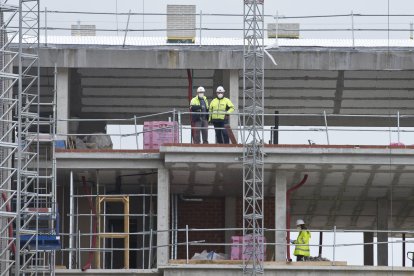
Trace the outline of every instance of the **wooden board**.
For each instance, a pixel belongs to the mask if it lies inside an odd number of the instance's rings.
[[[231,128],[230,129],[230,125],[226,124],[225,123],[225,127],[227,131],[229,138],[232,144],[237,144],[237,141]]]

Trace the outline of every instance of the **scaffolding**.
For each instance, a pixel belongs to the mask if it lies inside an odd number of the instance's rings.
[[[107,178],[102,182],[104,172],[98,171],[70,171],[69,214],[69,237],[68,248],[62,251],[62,257],[60,265],[65,265],[65,253],[68,257],[68,268],[85,270],[92,269],[150,269],[155,267],[156,247],[156,201],[157,195],[154,187],[154,181],[151,176],[154,172],[137,173],[118,175],[113,183],[107,183]],[[128,185],[135,182],[135,177],[140,181],[136,184]],[[129,177],[128,181],[120,180]],[[143,193],[137,193],[138,189]]]
[[[43,113],[43,105],[40,100],[39,65],[38,53],[39,43],[39,0],[21,0],[17,1],[0,1],[1,34],[0,111],[0,151],[1,159],[0,170],[1,214],[0,218],[1,246],[0,253],[1,275],[45,274],[54,275],[54,252],[56,246],[49,247],[51,243],[60,242],[56,234],[57,208],[55,201],[55,172],[56,168],[53,154],[54,150],[54,116],[55,110],[46,118],[39,115]],[[44,162],[44,167],[40,168],[40,159]],[[54,102],[45,105],[54,106]]]
[[[263,183],[264,168],[263,164],[264,158],[263,152],[264,134],[264,24],[264,0],[244,0],[244,51],[243,74],[243,126],[244,130],[242,135],[243,149],[243,234],[245,238],[243,241],[243,248],[244,254],[248,257],[243,262],[243,271],[245,275],[255,275],[264,273],[263,264],[264,246],[263,242],[264,238],[264,219],[263,212],[264,206]]]

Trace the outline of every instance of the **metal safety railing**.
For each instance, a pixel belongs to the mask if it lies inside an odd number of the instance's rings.
[[[347,14],[329,14],[294,16],[283,15],[278,12],[264,15],[265,23],[265,31],[277,33],[275,37],[284,33],[296,33],[302,38],[329,38],[348,39],[352,41],[350,46],[357,47],[356,39],[384,38],[413,39],[413,26],[412,22],[413,14],[364,14],[351,11]],[[165,37],[167,30],[167,13],[155,13],[147,12],[143,9],[139,12],[132,10],[125,12],[96,12],[76,10],[69,11],[59,10],[49,10],[46,6],[42,12],[41,25],[44,45],[57,43],[49,39],[54,36],[70,35],[71,25],[78,25],[77,31],[90,31],[89,27],[82,29],[81,25],[94,25],[94,32],[99,36],[120,36],[119,45],[128,45],[127,37]],[[242,37],[242,14],[228,13],[213,13],[200,10],[196,13],[179,15],[195,17],[195,24],[187,28],[174,29],[181,31],[192,31],[196,33],[195,44],[201,46],[207,42],[206,38],[215,37]],[[298,27],[277,25],[283,23],[293,23],[299,23]],[[273,29],[267,29],[268,23],[273,23],[280,27]]]
[[[157,251],[162,250],[166,255],[170,250],[176,253],[169,255],[170,262],[174,263],[174,260],[182,260],[179,264],[190,264],[192,259],[199,260],[227,260],[242,261],[244,248],[243,243],[234,243],[230,240],[225,240],[226,233],[236,236],[237,233],[242,233],[243,228],[193,228],[186,224],[185,228],[159,231],[153,228],[147,231],[123,232],[118,233],[128,235],[132,241],[145,236],[149,239],[145,245],[131,246],[128,250],[137,258],[142,257],[142,263],[132,265],[129,269],[152,269],[157,267]],[[392,257],[387,266],[394,267],[404,267],[411,258],[409,250],[413,250],[414,238],[406,239],[414,236],[414,231],[396,230],[357,229],[359,230],[340,229],[335,226],[331,229],[308,229],[313,234],[324,233],[324,239],[317,242],[317,235],[312,236],[309,245],[311,258],[308,260],[314,260],[326,262],[333,266],[350,265],[364,265],[360,258],[357,262],[354,256],[361,256],[368,251],[373,263],[370,265],[384,265],[374,262],[374,252],[377,248],[376,255],[385,254]],[[71,237],[76,240],[76,247],[63,248],[59,254],[63,255],[70,254],[74,256],[70,269],[81,269],[89,253],[100,254],[105,258],[105,266],[100,269],[122,268],[122,258],[120,257],[125,250],[124,246],[114,243],[115,238],[110,238],[111,242],[104,247],[91,247],[90,242],[94,236],[98,237],[103,233],[93,233],[79,230],[74,233],[61,233],[61,237]],[[266,254],[266,250],[262,253],[265,261],[283,261],[292,262],[286,258],[275,260],[276,251],[286,255],[288,245],[293,254],[294,246],[302,244],[290,244],[285,241],[272,241],[264,239],[263,245],[270,254]],[[156,244],[157,234],[168,232],[171,236],[178,233],[178,240],[167,244]],[[264,228],[265,237],[274,237],[277,232],[291,232],[294,236],[298,234],[298,229],[274,229]],[[360,242],[364,233],[372,235],[370,242]],[[231,257],[232,248],[237,247],[241,254],[237,257]],[[380,239],[374,237],[384,233],[388,237]],[[210,254],[198,257],[204,250]],[[377,249],[381,245],[387,245],[386,249]],[[221,256],[217,259],[214,254]],[[350,242],[339,241],[345,239]],[[137,256],[140,251],[142,256]],[[357,239],[355,235],[361,235]],[[91,269],[97,269],[92,265]]]
[[[319,114],[264,114],[265,120],[270,123],[265,129],[265,143],[274,144],[345,145],[372,145],[405,146],[405,142],[412,140],[414,128],[408,126],[414,115],[403,115],[399,113],[387,115],[353,115],[329,114],[325,111]],[[192,136],[194,131],[207,130],[210,144],[216,143],[214,130],[225,129],[229,131],[229,127],[215,127],[211,125],[204,127],[192,126],[190,116],[196,114],[187,111],[173,110],[170,111],[142,116],[137,116],[127,119],[59,119],[59,121],[77,125],[81,123],[106,122],[106,132],[103,128],[102,133],[68,133],[60,132],[56,134],[60,137],[74,138],[79,137],[85,140],[89,137],[110,136],[112,140],[114,149],[151,149],[146,146],[145,137],[164,133],[175,134],[161,141],[159,145],[163,143],[185,144],[192,143]],[[230,118],[228,124],[234,135],[236,143],[241,143],[241,136],[244,129],[241,124],[243,113],[236,111],[228,115]],[[277,122],[285,120],[300,120],[304,118],[311,119],[320,124],[311,126],[279,126]],[[347,125],[361,125],[361,121],[367,121],[371,120],[383,127],[355,127],[337,126],[341,120],[347,120]],[[170,122],[170,124],[159,127],[145,128],[144,123],[152,121]],[[296,140],[282,139],[293,132]],[[375,139],[367,139],[362,135],[375,135]],[[282,138],[276,142],[275,136]],[[269,125],[274,122],[273,126]],[[347,134],[348,138],[344,139]]]

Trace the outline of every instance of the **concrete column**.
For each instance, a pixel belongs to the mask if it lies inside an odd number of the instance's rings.
[[[382,198],[377,200],[377,230],[388,230],[388,201],[386,198]],[[382,243],[384,244],[378,244],[377,247],[377,262],[378,266],[388,266],[388,244],[386,243]],[[377,242],[384,242],[388,242],[388,233],[378,233],[377,236]]]
[[[169,230],[169,221],[170,192],[170,188],[169,173],[168,169],[164,168],[160,168],[158,171],[157,196],[157,231],[165,231],[163,232],[158,232],[157,237],[157,267],[168,264],[169,256],[169,232],[164,230]]]
[[[235,228],[236,226],[236,198],[234,197],[226,197],[225,200],[225,228]],[[235,235],[235,231],[226,231],[225,234],[225,243],[231,243],[231,237]],[[230,257],[231,250],[231,246],[226,246],[225,249],[225,254],[228,254]]]
[[[364,232],[363,235],[363,239],[364,243],[372,243],[368,245],[364,245],[363,252],[364,250],[364,265],[367,266],[373,266],[374,264],[374,248],[373,244],[374,240],[374,233],[372,232]]]
[[[275,229],[286,229],[286,199],[287,183],[286,174],[282,172],[276,172],[275,191]],[[286,261],[286,245],[275,245],[275,261]],[[286,231],[277,231],[275,234],[275,238],[276,244],[286,244]]]
[[[62,119],[68,119],[70,115],[69,102],[69,73],[69,68],[58,68],[57,73],[57,96],[56,100],[57,120]],[[67,134],[69,129],[69,121],[57,121],[57,133]],[[62,140],[66,140],[68,136],[61,135],[60,137],[58,134],[58,139]]]
[[[225,89],[230,93],[226,95],[231,100],[235,107],[235,112],[239,112],[238,108],[239,106],[239,71],[237,70],[224,70],[224,83]],[[230,126],[233,130],[234,135],[237,140],[238,134],[237,129],[239,124],[238,120],[239,116],[237,115],[232,115],[234,116],[230,116]]]

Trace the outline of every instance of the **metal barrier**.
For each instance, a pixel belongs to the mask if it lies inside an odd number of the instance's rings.
[[[317,143],[319,145],[340,145],[341,143],[336,142],[335,134],[340,133],[341,135],[358,133],[367,133],[384,134],[383,141],[368,144],[363,141],[348,142],[347,144],[360,145],[373,145],[404,146],[404,140],[408,141],[411,139],[404,139],[404,135],[409,135],[414,132],[412,128],[402,128],[400,123],[402,119],[407,119],[414,118],[414,115],[402,115],[398,112],[394,115],[349,115],[327,114],[325,111],[320,114],[264,114],[265,117],[278,118],[288,117],[305,118],[307,117],[320,118],[324,125],[317,126],[297,127],[289,127],[281,126],[277,128],[270,128],[270,126],[265,129],[266,142],[272,143],[271,139],[271,135],[279,134],[287,132],[298,133],[303,133],[304,142],[301,144],[307,144],[311,145],[316,142],[308,136],[313,133],[321,134]],[[114,130],[109,133],[57,133],[58,137],[81,137],[110,135],[112,140],[121,139],[131,139],[125,143],[121,141],[118,149],[144,149],[143,142],[143,135],[150,131],[141,130],[143,125],[144,121],[150,121],[154,118],[165,118],[164,121],[170,121],[177,122],[179,139],[170,143],[186,144],[191,143],[191,130],[208,129],[210,138],[214,137],[213,126],[203,127],[194,127],[183,122],[189,122],[189,118],[192,113],[185,111],[174,110],[165,112],[143,116],[135,116],[129,119],[60,119],[57,121],[80,122],[88,122],[105,121],[109,125],[129,125],[132,131],[127,133],[123,133],[122,129],[118,132]],[[343,118],[362,119],[366,118],[373,119],[386,119],[395,126],[389,127],[334,127],[329,125],[329,119],[338,119]],[[242,119],[243,113],[237,112],[230,113],[232,129],[237,132],[236,139],[240,141],[239,137],[244,130],[240,123]],[[150,132],[165,131],[173,131],[173,126],[169,127],[155,128]]]
[[[357,47],[356,39],[357,34],[362,38],[372,38],[372,33],[387,40],[389,33],[395,34],[392,38],[412,39],[413,28],[411,22],[412,14],[363,14],[351,12],[347,14],[335,14],[294,16],[282,15],[278,13],[265,15],[265,24],[291,22],[301,23],[299,29],[292,29],[276,28],[275,32],[300,32],[304,38],[324,38],[329,37],[342,39],[347,38],[352,41],[351,46]],[[44,36],[43,44],[48,45],[48,37],[66,35],[71,30],[68,23],[77,24],[84,23],[96,25],[96,31],[98,35],[120,36],[119,44],[125,46],[125,37],[130,36],[164,37],[166,30],[166,13],[130,12],[103,12],[77,11],[49,10],[46,6],[42,12],[41,30]],[[196,23],[193,31],[198,34],[195,44],[201,47],[208,37],[234,37],[234,33],[240,32],[237,37],[242,37],[242,14],[226,13],[211,13],[200,10],[197,14],[181,14],[196,17]],[[390,23],[389,18],[399,19],[398,23]],[[63,15],[66,20],[61,20]],[[359,20],[357,25],[355,18]]]
[[[191,259],[190,252],[192,247],[203,247],[207,249],[214,247],[220,247],[222,248],[234,246],[230,241],[220,242],[212,242],[205,239],[201,240],[191,240],[189,237],[191,233],[200,232],[224,232],[228,231],[235,232],[242,232],[243,228],[191,228],[187,224],[185,228],[173,230],[168,230],[170,235],[174,235],[174,232],[183,233],[184,238],[175,242],[159,246],[155,245],[154,242],[158,233],[165,232],[151,229],[147,231],[119,233],[123,235],[129,235],[130,238],[147,236],[149,240],[149,244],[139,248],[129,248],[130,252],[147,252],[148,255],[141,258],[146,263],[139,269],[151,269],[156,268],[155,260],[157,249],[167,247],[177,251],[178,246],[182,248],[180,256],[185,256],[185,263],[189,264]],[[361,234],[366,232],[375,234],[386,233],[390,236],[414,235],[414,231],[393,230],[385,231],[368,229],[352,230],[338,229],[334,226],[331,230],[321,229],[308,229],[312,233],[323,233],[332,235],[332,242],[324,244],[318,243],[309,243],[309,248],[327,248],[331,249],[332,259],[329,260],[329,256],[325,255],[324,259],[328,259],[332,266],[338,265],[337,261],[343,261],[347,262],[347,259],[338,259],[338,251],[343,248],[385,244],[392,246],[394,244],[403,244],[404,248],[401,252],[402,256],[410,260],[410,251],[405,253],[405,244],[414,244],[414,240],[393,240],[385,242],[373,241],[375,242],[360,242],[339,243],[337,241],[338,235],[356,233]],[[74,264],[69,268],[74,269],[80,269],[84,254],[89,254],[89,252],[104,253],[103,256],[108,255],[105,262],[110,265],[102,269],[112,269],[114,253],[126,251],[124,247],[115,247],[112,242],[109,247],[95,248],[83,246],[85,240],[90,240],[95,236],[103,235],[100,233],[82,233],[79,229],[76,234],[60,233],[64,237],[72,236],[77,242],[75,248],[66,248],[62,249],[63,254],[73,254]],[[297,229],[265,229],[264,233],[288,232],[297,233]],[[286,248],[287,243],[273,242],[263,242],[264,246],[276,248],[281,246]],[[390,266],[395,267],[401,266],[392,264],[391,262]],[[267,261],[274,261],[274,257],[272,257]],[[398,254],[393,249],[391,254]],[[178,259],[176,256],[169,259]],[[406,265],[404,261],[401,267]],[[223,252],[214,252],[217,253],[225,253]],[[228,260],[231,257],[227,256]]]

